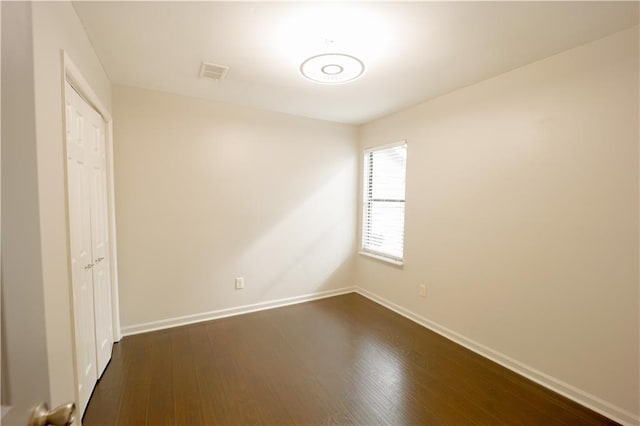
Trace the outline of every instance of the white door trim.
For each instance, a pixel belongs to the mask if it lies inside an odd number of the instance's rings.
[[[112,315],[114,335],[114,342],[121,341],[122,335],[120,325],[118,287],[117,262],[116,226],[115,211],[114,172],[113,149],[113,124],[111,114],[104,106],[90,85],[65,51],[61,49],[61,59],[63,75],[62,90],[62,100],[64,104],[64,82],[68,81],[89,104],[102,116],[106,126],[105,138],[107,183],[109,233],[111,290],[112,302]]]

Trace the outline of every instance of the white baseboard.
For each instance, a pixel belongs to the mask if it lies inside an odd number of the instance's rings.
[[[630,426],[640,425],[640,417],[538,370],[479,343],[441,325],[412,312],[387,299],[360,287],[346,287],[337,289],[236,307],[138,324],[122,328],[122,336],[126,336],[191,324],[279,307],[355,292],[417,323],[468,349],[481,355],[543,386],[601,414],[623,425]]]
[[[454,331],[410,311],[392,302],[387,299],[360,287],[356,287],[355,292],[429,329],[456,343],[517,373],[549,389],[599,413],[623,425],[634,426],[640,424],[640,417],[636,415],[542,372],[535,369],[506,355],[485,346]]]
[[[345,287],[337,289],[319,292],[287,298],[279,299],[252,304],[183,316],[122,327],[121,334],[123,336],[133,335],[201,322],[259,311],[269,309],[311,301],[353,292],[355,291],[355,287]]]

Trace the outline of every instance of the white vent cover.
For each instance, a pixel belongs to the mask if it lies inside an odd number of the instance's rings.
[[[200,73],[200,77],[207,78],[215,80],[222,80],[226,75],[228,71],[229,67],[221,65],[210,63],[203,62],[201,66]]]

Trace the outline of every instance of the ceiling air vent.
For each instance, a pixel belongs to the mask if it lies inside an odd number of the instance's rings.
[[[215,80],[222,80],[226,75],[228,71],[229,67],[216,64],[203,62],[201,66],[200,73],[200,77],[207,78]]]

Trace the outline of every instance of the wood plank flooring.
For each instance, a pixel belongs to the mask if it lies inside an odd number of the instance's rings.
[[[615,423],[496,364],[356,294],[349,294],[307,303],[124,338],[114,349],[112,360],[95,390],[83,419],[83,425],[261,425],[310,424],[327,425],[350,424],[375,425],[599,425]]]

